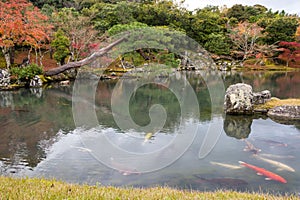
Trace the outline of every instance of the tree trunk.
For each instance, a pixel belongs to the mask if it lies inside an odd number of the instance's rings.
[[[7,47],[3,47],[2,50],[3,54],[5,58],[6,64],[7,69],[9,69],[11,65],[10,50],[11,49]]]
[[[47,76],[49,76],[56,75],[65,71],[74,68],[78,68],[85,65],[89,64],[97,59],[97,58],[102,56],[112,49],[112,48],[125,40],[125,37],[122,38],[99,50],[95,52],[88,57],[76,62],[70,62],[57,68],[51,69],[43,73]]]
[[[11,47],[9,50],[10,58],[10,63],[11,65],[14,64],[15,54],[15,47]]]

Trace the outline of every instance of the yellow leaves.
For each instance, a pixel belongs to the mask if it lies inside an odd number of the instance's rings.
[[[300,26],[299,24],[296,33],[296,41],[299,42],[300,42]],[[298,23],[300,24],[300,22]]]

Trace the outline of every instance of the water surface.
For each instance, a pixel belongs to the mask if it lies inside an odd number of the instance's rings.
[[[82,98],[72,99],[73,87],[54,87],[46,89],[21,89],[17,91],[0,91],[0,175],[21,177],[25,176],[54,178],[74,183],[80,183],[125,186],[147,187],[161,185],[185,189],[212,190],[224,188],[242,191],[266,191],[276,193],[298,193],[300,188],[300,126],[298,121],[287,125],[277,123],[264,116],[224,116],[222,105],[223,91],[215,84],[213,75],[206,73],[205,80],[195,73],[180,74],[187,77],[195,92],[199,105],[200,116],[192,106],[188,107],[188,112],[183,115],[177,97],[166,87],[155,84],[148,84],[140,87],[130,99],[130,106],[129,110],[133,121],[140,126],[145,126],[150,123],[149,110],[151,106],[159,104],[164,107],[167,115],[166,121],[161,129],[153,131],[155,135],[150,140],[145,140],[145,132],[135,129],[125,131],[116,124],[112,113],[111,100],[114,90],[122,100],[127,90],[119,87],[116,92],[117,80],[99,81],[95,98],[95,103],[89,98]],[[249,73],[222,74],[226,89],[231,84],[241,82],[253,85],[254,92],[269,89],[273,96],[281,98],[300,98],[300,72],[278,73],[249,72]],[[73,118],[72,105],[75,101],[93,105],[95,109],[99,124],[92,127],[75,125]],[[215,164],[219,163],[228,164],[239,167],[238,161],[243,161],[269,170],[285,178],[288,183],[284,184],[274,181],[268,181],[248,168],[233,169]],[[146,156],[165,147],[165,151],[150,160],[136,160],[131,157],[119,157],[112,155],[106,144],[102,143],[104,136],[114,144],[128,152],[139,152]],[[195,135],[190,146],[179,157],[175,152],[177,147],[171,144],[177,136],[184,138],[183,144],[190,133],[195,131]],[[247,144],[251,144],[258,150],[258,155],[262,155],[266,158],[278,161],[294,168],[295,172],[283,170],[254,156],[255,151],[246,151]],[[210,152],[204,157],[198,155],[209,130],[217,137]],[[154,165],[158,163],[166,166],[158,170],[146,173],[138,171],[138,167],[144,165]],[[212,101],[207,85],[220,95]],[[82,80],[81,87],[88,91],[92,89],[88,81]],[[104,164],[101,156],[110,162]],[[211,106],[213,101],[220,104]],[[79,110],[84,115],[85,109]],[[169,160],[175,160],[169,164]]]

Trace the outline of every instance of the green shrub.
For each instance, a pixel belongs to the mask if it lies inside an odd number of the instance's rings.
[[[179,66],[180,62],[180,60],[178,59],[176,59],[176,57],[174,53],[169,53],[167,54],[159,54],[157,57],[157,58],[161,64],[164,64],[173,68],[177,68]]]
[[[31,64],[25,67],[12,67],[10,70],[11,75],[15,76],[16,78],[22,82],[29,82],[35,75],[39,75],[43,73],[43,71],[41,67],[36,64]]]

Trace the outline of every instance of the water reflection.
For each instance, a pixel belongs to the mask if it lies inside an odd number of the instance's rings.
[[[226,116],[224,122],[224,130],[226,134],[230,137],[233,137],[237,139],[243,139],[248,138],[251,132],[251,126],[253,121],[253,117],[251,116],[243,116],[241,119],[241,116],[227,115]]]
[[[90,140],[92,135],[96,137],[106,135],[115,143],[130,151],[134,151],[138,148],[146,153],[151,152],[159,146],[163,146],[169,143],[176,135],[176,129],[181,111],[177,100],[172,93],[165,88],[154,85],[146,85],[140,88],[130,100],[130,112],[135,122],[141,125],[146,125],[149,121],[148,111],[152,104],[161,103],[168,112],[167,122],[164,127],[163,131],[159,132],[150,140],[145,142],[145,133],[141,134],[137,130],[131,130],[130,134],[140,134],[136,139],[128,140],[125,134],[119,129],[114,120],[111,107],[111,97],[117,80],[99,82],[94,102],[90,99],[82,98],[72,99],[72,87],[55,87],[48,89],[8,91],[0,91],[0,174],[12,174],[16,176],[53,177],[71,182],[123,186],[148,186],[166,185],[178,188],[205,190],[210,190],[223,188],[244,191],[252,190],[259,191],[272,191],[284,193],[293,193],[298,191],[300,186],[299,151],[300,132],[299,125],[285,125],[276,123],[270,119],[259,116],[251,117],[223,116],[223,95],[221,90],[215,85],[214,76],[209,73],[205,74],[210,83],[204,83],[203,79],[194,73],[183,74],[189,81],[196,92],[199,104],[200,116],[193,115],[193,108],[190,108],[191,116],[185,120],[189,125],[187,130],[197,130],[197,134],[193,143],[187,150],[182,157],[172,164],[159,171],[148,173],[140,173],[133,167],[124,165],[124,170],[119,170],[108,167],[97,159],[97,151],[105,151],[105,146],[97,146],[90,148],[84,144]],[[231,76],[224,75],[225,85],[241,82],[252,84],[255,91],[267,89],[271,90],[272,94],[280,98],[293,97],[299,97],[299,85],[300,73],[286,73],[270,74],[259,72],[255,73],[237,73]],[[92,128],[75,127],[72,115],[72,101],[82,102],[94,106],[99,122],[99,126]],[[247,168],[233,169],[225,166],[239,166],[238,161],[244,161],[262,167],[279,174],[289,181],[286,185],[273,181],[266,181]],[[223,125],[224,132],[217,141],[212,151],[204,159],[199,159],[199,150],[207,132],[212,124]],[[277,171],[276,167],[253,156],[253,151],[244,151],[245,147],[250,146],[242,139],[246,139],[256,148],[261,150],[257,154],[293,167],[296,172],[284,171]],[[207,84],[220,94],[216,100],[219,104],[216,110],[211,110],[211,103],[210,94],[207,88]],[[111,158],[109,162],[117,167],[129,161],[124,158],[123,163]],[[172,148],[164,154],[165,158],[173,156]],[[88,91],[91,87],[83,82],[82,87]],[[224,165],[213,165],[212,162],[221,163]]]

